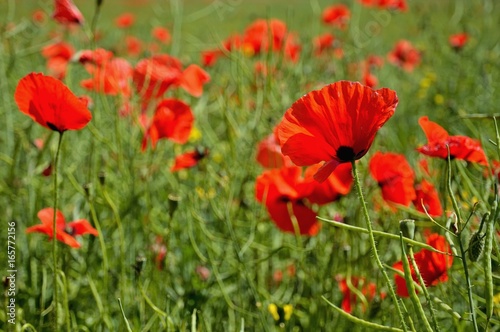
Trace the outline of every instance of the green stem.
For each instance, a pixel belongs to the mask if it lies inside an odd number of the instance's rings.
[[[467,284],[467,288],[469,303],[470,312],[472,319],[474,330],[475,332],[479,332],[478,328],[475,311],[472,290],[472,286],[469,275],[469,269],[468,271],[466,252],[463,245],[462,235],[465,227],[462,227],[462,220],[459,207],[455,197],[452,190],[451,181],[451,162],[450,158],[449,147],[448,147],[447,170],[447,189],[456,215],[458,219],[459,229],[458,239],[460,250],[461,258],[464,270],[464,273]]]
[[[408,262],[408,258],[406,254],[405,245],[403,241],[403,237],[400,231],[400,244],[402,251],[402,261],[404,272],[404,276],[410,299],[412,302],[417,314],[426,330],[432,332],[433,330],[430,325],[425,314],[421,303],[417,295],[414,284],[410,267],[410,263]]]
[[[365,220],[373,255],[378,266],[386,282],[389,292],[389,294],[393,301],[397,310],[398,315],[402,325],[403,330],[407,332],[407,329],[403,314],[397,297],[391,282],[387,273],[379,257],[374,236],[371,221],[365,200],[363,195],[358,173],[355,161],[352,161],[352,170],[359,201],[360,201]]]
[[[57,149],[54,164],[53,182],[54,192],[53,217],[52,225],[53,229],[52,236],[52,245],[53,267],[53,285],[54,291],[53,295],[54,311],[54,331],[58,331],[58,289],[57,282],[58,278],[57,249],[57,220],[58,186],[58,167],[60,156],[60,152],[62,144],[63,132],[59,132],[59,137]]]
[[[410,261],[421,286],[421,289],[424,295],[429,306],[432,323],[432,324],[434,331],[439,332],[440,330],[434,310],[430,296],[430,295],[425,285],[425,283],[422,276],[420,272],[414,256],[413,247],[409,244],[408,249],[408,250]]]

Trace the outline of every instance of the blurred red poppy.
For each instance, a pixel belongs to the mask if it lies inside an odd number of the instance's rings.
[[[416,197],[414,186],[414,172],[403,154],[376,152],[370,160],[369,166],[371,174],[378,184],[381,189],[383,198],[386,202],[399,204],[405,206],[409,206]]]
[[[240,35],[236,34],[230,36],[223,41],[220,48],[210,49],[202,52],[202,61],[203,65],[209,67],[215,65],[218,58],[232,51],[240,49],[242,41]]]
[[[446,130],[436,123],[429,120],[427,116],[424,116],[419,119],[419,123],[427,137],[428,143],[418,148],[416,150],[425,155],[438,158],[447,159],[449,147],[450,158],[455,159],[460,159],[475,163],[482,165],[488,165],[487,159],[480,142],[469,137],[465,136],[450,136]]]
[[[319,90],[313,91],[307,94],[294,103],[286,112],[282,121],[278,126],[278,134],[283,154],[289,156],[297,166],[308,166],[325,161],[322,167],[315,173],[314,178],[320,182],[324,181],[340,163],[348,163],[361,158],[368,152],[377,132],[394,113],[398,100],[396,93],[392,90],[386,88],[374,90],[357,82],[340,81],[326,86]]]
[[[153,98],[159,98],[172,86],[182,86],[186,91],[194,96],[199,97],[202,93],[204,84],[210,80],[209,74],[195,64],[191,65],[183,71],[182,63],[176,58],[166,54],[160,54],[149,58],[141,60],[136,66],[133,73],[133,81],[135,85],[137,93],[142,97],[144,103],[148,103]]]
[[[340,276],[336,278],[339,283],[339,288],[342,293],[343,297],[341,304],[341,309],[348,313],[352,313],[354,307],[357,301],[357,297],[355,293],[348,287],[347,280]],[[351,280],[352,286],[360,291],[366,298],[367,302],[372,302],[376,295],[376,283],[366,281],[366,279],[361,277],[352,277]],[[385,298],[385,294],[380,294],[381,298]],[[362,311],[367,310],[363,306]]]
[[[389,62],[398,66],[407,71],[411,72],[416,66],[420,64],[421,60],[421,56],[419,51],[407,40],[399,40],[395,45],[392,51],[388,54],[388,58]]]
[[[15,100],[21,112],[29,116],[41,125],[47,128],[61,133],[67,130],[79,130],[86,126],[93,116],[87,108],[62,82],[55,78],[38,73],[30,73],[19,81],[15,91]]]
[[[209,153],[209,149],[199,147],[192,151],[176,156],[174,164],[171,168],[171,172],[174,172],[183,169],[191,168],[197,165],[199,161],[206,157]]]
[[[54,77],[58,79],[64,79],[66,72],[67,66],[73,55],[75,51],[73,47],[69,44],[65,42],[60,41],[46,46],[42,49],[42,56],[47,59],[47,67],[49,75]]]
[[[333,44],[335,40],[335,36],[330,33],[324,33],[324,34],[317,36],[313,39],[314,54],[319,56],[320,55],[326,50],[332,48],[333,48]]]
[[[110,95],[120,95],[126,97],[131,97],[131,88],[130,83],[133,69],[129,62],[122,58],[112,58],[112,59],[101,61],[99,65],[95,65],[91,63],[85,64],[85,68],[92,78],[82,80],[80,84],[86,89],[95,91]]]
[[[77,220],[72,222],[66,223],[64,216],[61,211],[57,210],[56,213],[56,239],[74,248],[78,248],[82,245],[73,237],[75,236],[87,234],[98,236],[98,231],[94,228],[91,225],[87,220],[83,219]],[[47,234],[51,240],[53,236],[53,228],[54,208],[44,208],[38,212],[37,216],[41,220],[42,224],[33,226],[26,229],[26,233],[30,233],[37,232]]]
[[[182,144],[187,141],[193,125],[194,117],[190,107],[182,101],[174,99],[165,99],[158,104],[151,124],[146,132],[142,142],[142,151],[146,149],[149,140],[151,140],[151,144],[153,149],[155,148],[158,140],[164,138],[168,139],[174,142]]]
[[[322,17],[322,21],[326,24],[334,26],[342,29],[345,28],[350,18],[350,12],[349,8],[345,5],[341,4],[337,4],[328,7],[323,10]]]
[[[467,42],[469,38],[468,34],[464,33],[456,33],[458,34],[454,34],[449,37],[449,43],[451,47],[457,51],[461,50],[465,45]]]
[[[41,24],[45,23],[47,16],[45,12],[41,9],[36,9],[32,14],[32,18],[33,22],[37,24]]]
[[[281,151],[281,147],[278,142],[276,130],[258,143],[257,154],[256,159],[258,163],[264,167],[269,168],[280,168],[284,166],[289,166],[287,167],[294,166],[289,157],[283,155]]]
[[[406,11],[408,8],[408,4],[407,6],[406,0],[360,0],[361,3],[367,6],[374,6],[379,8],[380,9],[384,9],[395,10]]]
[[[64,24],[83,24],[84,20],[83,16],[79,10],[75,5],[72,0],[55,0],[55,9],[52,18],[59,23]]]
[[[279,229],[285,232],[295,233],[294,225],[292,221],[290,213],[296,218],[298,230],[301,235],[308,235],[312,236],[317,234],[321,225],[316,219],[316,214],[307,204],[306,200],[312,191],[314,183],[310,181],[306,181],[301,175],[301,169],[298,167],[284,167],[280,169],[272,169],[264,171],[256,180],[256,199],[260,202],[265,204],[271,218]]]
[[[287,33],[287,27],[285,23],[280,20],[276,19],[264,20],[266,19],[257,19],[250,25],[246,29],[242,38],[242,46],[243,50],[246,54],[253,55],[263,52],[267,52],[270,48],[273,51],[279,51],[282,49]]]
[[[141,40],[136,37],[132,36],[126,36],[125,39],[126,48],[127,54],[131,56],[135,56],[139,55],[142,51],[142,44]]]
[[[311,203],[315,203],[321,205],[335,201],[346,195],[350,192],[353,183],[352,166],[350,163],[345,163],[339,165],[324,182],[320,183],[315,181],[314,189],[308,197],[308,199]],[[320,163],[307,168],[305,171],[305,178],[312,178],[313,176],[321,166]]]
[[[121,28],[128,28],[132,26],[135,22],[135,15],[131,13],[124,13],[122,14],[116,18],[114,22],[116,27]]]
[[[431,183],[424,179],[420,183],[415,186],[416,197],[413,202],[413,203],[417,210],[423,213],[427,212],[430,216],[435,217],[442,216],[443,212],[442,206],[440,201],[438,192],[435,187]]]
[[[424,249],[414,255],[415,260],[426,287],[437,285],[440,282],[444,282],[448,280],[447,270],[453,264],[453,256],[438,253],[425,249]],[[450,248],[445,238],[438,234],[432,234],[427,237],[426,243],[441,251],[450,253]],[[395,277],[396,291],[399,296],[404,297],[409,297],[407,286],[404,278],[396,274]],[[393,268],[398,270],[403,271],[402,260],[393,265]],[[412,279],[416,282],[418,282],[418,278],[412,266],[410,264]]]
[[[166,28],[162,27],[154,27],[151,32],[152,36],[158,41],[164,44],[168,44],[170,42],[171,38],[170,32]]]

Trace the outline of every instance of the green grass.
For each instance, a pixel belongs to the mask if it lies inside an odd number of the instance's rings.
[[[385,209],[378,186],[368,173],[368,159],[377,150],[403,153],[415,170],[421,157],[414,149],[427,141],[417,121],[424,114],[445,127],[453,135],[467,135],[481,140],[489,159],[498,160],[494,126],[492,119],[468,119],[466,115],[498,113],[499,72],[497,68],[500,52],[496,19],[500,14],[500,7],[493,1],[445,1],[436,5],[411,2],[409,13],[389,13],[389,19],[371,36],[367,36],[367,22],[373,22],[375,10],[361,7],[358,2],[346,1],[352,9],[351,29],[336,32],[346,53],[343,59],[313,57],[311,37],[333,29],[322,25],[318,15],[331,1],[243,1],[233,7],[213,9],[213,1],[149,1],[145,6],[133,6],[131,1],[105,0],[96,28],[104,33],[97,46],[117,50],[125,33],[114,28],[112,20],[123,11],[137,12],[137,22],[129,33],[151,42],[150,27],[160,25],[170,28],[174,41],[162,51],[177,55],[185,64],[200,63],[200,51],[213,47],[233,32],[241,33],[255,18],[280,18],[299,35],[303,50],[298,64],[283,62],[277,54],[259,55],[256,59],[277,65],[277,72],[265,78],[255,78],[253,66],[256,60],[236,52],[208,69],[212,79],[199,99],[178,90],[168,92],[168,97],[179,97],[191,105],[201,137],[182,146],[162,139],[155,151],[139,152],[143,133],[134,119],[117,115],[118,99],[83,90],[78,82],[89,75],[77,64],[70,65],[65,83],[78,95],[88,92],[94,100],[93,119],[84,130],[65,133],[62,149],[59,208],[69,221],[85,218],[103,229],[98,238],[83,236],[78,251],[58,243],[67,299],[61,295],[61,325],[67,317],[73,331],[126,331],[126,326],[118,301],[133,331],[278,331],[267,305],[293,305],[291,320],[285,322],[285,331],[366,331],[365,327],[352,323],[333,309],[322,297],[338,306],[343,301],[336,276],[364,276],[386,294],[387,288],[373,260],[366,234],[323,224],[319,235],[310,238],[281,233],[270,219],[265,207],[255,200],[255,178],[264,170],[254,161],[257,143],[271,132],[291,104],[307,92],[339,80],[360,80],[349,71],[349,65],[373,54],[385,57],[398,39],[408,39],[422,51],[424,61],[410,74],[386,62],[376,73],[380,85],[396,90],[400,101],[394,117],[381,129],[370,151],[358,165],[375,230],[398,235],[400,219],[417,219],[417,240],[424,242],[423,229],[432,226],[427,218],[410,209]],[[40,6],[50,13],[52,1],[5,1],[0,4],[0,12],[9,12],[0,28],[0,83],[2,128],[0,132],[0,205],[4,221],[0,239],[6,243],[6,221],[16,220],[17,313],[15,331],[30,323],[38,332],[52,330],[52,272],[51,243],[43,234],[25,234],[25,228],[38,223],[37,211],[52,204],[52,178],[39,175],[55,156],[57,137],[19,112],[12,96],[18,81],[28,73],[46,71],[40,49],[51,41],[50,31],[59,28],[52,21],[41,27],[34,26],[27,15]],[[464,216],[470,214],[474,200],[482,203],[464,234],[477,227],[482,214],[491,209],[492,178],[482,176],[485,170],[477,165],[454,163],[452,184]],[[471,331],[466,284],[461,262],[457,257],[447,280],[428,291],[466,319],[458,320],[441,306],[434,305],[442,331]],[[348,225],[365,227],[355,190],[339,201],[319,208],[318,216],[330,219],[339,213]],[[391,298],[373,300],[366,309],[357,304],[352,315],[380,325],[400,327]],[[175,156],[199,145],[208,147],[211,154],[196,167],[173,174],[169,171]],[[480,330],[486,328],[483,264],[469,264]],[[446,189],[446,163],[442,160],[428,159],[446,211],[453,211]],[[376,237],[382,261],[390,266],[401,258],[399,240]],[[449,34],[466,30],[472,38],[462,52],[456,53],[446,44]],[[91,48],[89,25],[64,38],[78,49]],[[155,266],[155,244],[159,236],[167,251],[162,270]],[[94,9],[94,1],[75,1],[90,23]],[[499,294],[497,250],[493,252],[494,295]],[[499,330],[498,303],[489,329]],[[403,301],[418,328],[418,320],[407,297]],[[45,149],[37,150],[31,142],[38,138],[45,138]],[[204,281],[196,271],[200,266],[208,269],[211,275]],[[272,276],[278,270],[283,271],[283,281],[275,282]],[[360,47],[357,31],[363,32],[367,42]],[[0,311],[0,325],[7,329],[5,312]],[[14,22],[19,30],[7,30],[4,22]],[[180,199],[174,212],[170,200],[172,195]],[[6,248],[0,251],[1,262],[6,262]],[[285,272],[293,264],[295,275]],[[428,313],[425,298],[418,295]],[[444,226],[446,217],[437,219]]]

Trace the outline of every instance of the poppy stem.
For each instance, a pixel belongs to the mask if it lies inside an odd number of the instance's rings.
[[[58,324],[58,273],[57,250],[57,216],[58,194],[58,167],[60,156],[60,152],[62,144],[63,132],[59,132],[59,136],[57,149],[54,164],[53,180],[54,192],[53,219],[52,224],[53,230],[52,237],[52,245],[53,267],[53,289],[54,317],[54,331],[59,331]]]
[[[378,266],[386,282],[391,297],[396,307],[398,315],[400,319],[403,330],[407,332],[407,327],[405,321],[399,302],[393,287],[388,275],[379,257],[377,249],[373,231],[371,221],[367,207],[366,202],[363,195],[358,173],[355,161],[351,161],[352,167],[353,176],[358,196],[362,209],[366,224],[366,227],[368,231],[370,244],[371,246],[373,255]]]

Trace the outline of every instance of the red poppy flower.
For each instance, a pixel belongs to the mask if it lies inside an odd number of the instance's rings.
[[[393,153],[386,153],[376,152],[371,159],[369,165],[371,174],[378,184],[381,189],[383,198],[386,202],[400,204],[404,206],[409,206],[416,197],[416,194],[414,188],[414,172],[404,155]]]
[[[449,146],[450,157],[454,159],[460,159],[475,163],[482,165],[487,165],[487,159],[480,142],[466,136],[449,136],[447,131],[436,123],[429,120],[427,116],[424,116],[419,119],[419,123],[427,137],[428,143],[418,148],[417,151],[428,156],[447,159]]]
[[[202,69],[196,65],[191,65],[183,72],[182,63],[176,58],[163,53],[140,61],[136,66],[133,73],[133,81],[136,87],[136,91],[142,96],[144,104],[148,102],[153,98],[159,98],[172,86],[181,86],[189,93],[195,96],[200,96],[203,90],[203,84],[209,81],[210,76]]]
[[[55,9],[52,18],[58,22],[62,24],[83,24],[84,20],[83,16],[79,10],[74,4],[72,0],[55,0]]]
[[[443,215],[443,211],[438,192],[435,188],[431,183],[424,179],[420,183],[415,186],[416,199],[414,199],[413,203],[417,210],[423,213],[427,212],[431,216],[435,217]],[[422,207],[422,203],[425,209]]]
[[[240,35],[235,34],[230,36],[222,42],[221,48],[212,49],[208,50],[202,52],[202,62],[204,66],[214,66],[218,58],[234,50],[240,49],[242,41]]]
[[[448,280],[447,270],[453,264],[453,256],[438,253],[425,249],[424,249],[414,255],[415,260],[426,287],[436,285],[440,282],[444,282]],[[431,234],[427,239],[426,243],[437,249],[444,252],[450,252],[449,246],[445,238],[438,234]],[[409,295],[405,280],[404,278],[396,274],[395,277],[396,291],[399,296],[404,297],[408,297]],[[393,265],[394,268],[403,272],[402,260]],[[411,265],[410,266],[413,280],[418,282],[418,279]]]
[[[158,41],[164,44],[168,44],[170,42],[171,38],[170,32],[165,28],[161,27],[154,27],[151,33],[154,38]]]
[[[399,40],[395,45],[392,51],[388,55],[388,61],[402,68],[407,71],[411,72],[419,63],[420,65],[421,57],[420,53],[408,40]]]
[[[363,84],[371,88],[373,88],[377,86],[378,85],[378,81],[377,77],[373,74],[366,70],[365,69],[362,80]]]
[[[251,55],[258,54],[262,52],[266,52],[270,49],[274,51],[279,51],[282,49],[287,33],[287,27],[285,23],[277,19],[266,20],[262,19],[258,19],[246,28],[242,40],[242,47],[244,52]],[[269,45],[270,41],[272,45]]]
[[[348,313],[352,313],[354,307],[357,301],[356,294],[348,287],[346,278],[340,277],[336,278],[339,283],[339,288],[342,293],[343,297],[341,305],[342,310]],[[376,292],[376,284],[372,282],[368,282],[365,278],[356,277],[352,277],[351,282],[353,287],[360,290],[362,294],[366,297],[367,301],[370,302],[375,298]],[[381,298],[385,298],[385,294],[380,294]],[[367,308],[362,308],[363,312]]]
[[[190,107],[182,101],[174,99],[165,99],[158,104],[151,124],[148,129],[144,137],[142,144],[142,148],[143,152],[146,148],[149,140],[151,140],[152,147],[155,148],[158,140],[164,138],[168,139],[177,143],[184,144],[188,139],[193,125],[194,117]]]
[[[349,9],[346,5],[340,4],[336,4],[338,5],[333,5],[325,8],[322,14],[322,19],[324,23],[343,29],[346,25],[350,17],[350,13]]]
[[[66,74],[66,70],[68,63],[71,59],[74,53],[74,48],[70,44],[63,42],[58,42],[45,46],[42,50],[42,54],[47,60],[47,68],[50,75],[58,79],[63,79]]]
[[[175,158],[175,162],[171,169],[171,173],[182,169],[191,168],[197,165],[199,161],[206,157],[209,153],[209,149],[199,147],[194,150],[180,155]]]
[[[77,53],[74,57],[82,64],[86,64],[90,63],[98,66],[102,66],[106,62],[110,60],[114,57],[113,52],[107,50],[102,48],[98,48],[94,50],[82,50]]]
[[[66,223],[64,216],[61,211],[57,210],[56,213],[56,239],[74,248],[79,248],[81,245],[73,236],[88,234],[98,236],[98,231],[94,228],[91,225],[87,220],[83,219],[78,220],[68,223]],[[26,233],[38,232],[47,234],[51,240],[53,236],[53,226],[54,208],[44,208],[38,212],[37,216],[41,220],[42,224],[33,226],[26,229]]]
[[[407,6],[406,0],[360,0],[361,3],[367,6],[374,6],[379,8],[380,9],[384,9],[395,10],[406,11],[408,8],[408,4]]]
[[[278,126],[278,134],[283,154],[289,156],[297,166],[307,166],[326,161],[313,177],[320,182],[325,180],[340,163],[348,163],[361,158],[368,152],[377,132],[393,114],[398,103],[398,99],[395,92],[387,88],[373,90],[356,82],[341,81],[326,86],[320,90],[313,91],[307,94],[294,103],[286,112],[282,121]]]
[[[330,33],[325,33],[323,34],[318,36],[313,39],[314,54],[319,56],[320,55],[326,50],[333,47],[333,44],[335,40],[335,37]]]
[[[135,56],[139,55],[142,51],[142,45],[141,41],[137,38],[132,36],[126,36],[125,39],[126,48],[127,54],[131,56]]]
[[[271,218],[275,223],[278,228],[285,232],[295,233],[293,223],[291,219],[290,213],[291,211],[296,218],[300,234],[305,235],[317,235],[321,225],[316,219],[316,213],[306,205],[306,200],[312,191],[313,187],[313,182],[305,180],[301,175],[301,169],[298,167],[285,167],[280,169],[273,169],[264,171],[256,180],[256,199],[260,202],[265,204]]]
[[[337,200],[342,196],[347,195],[350,191],[353,183],[352,166],[350,163],[345,163],[339,165],[324,182],[320,183],[314,182],[315,184],[314,189],[308,197],[308,200],[312,203],[323,205]],[[312,178],[313,176],[321,166],[317,164],[307,168],[305,172],[305,178]]]
[[[454,34],[449,37],[449,43],[453,49],[454,48],[457,51],[461,50],[465,45],[467,42],[469,38],[468,34],[464,33],[457,33],[459,34]]]
[[[289,157],[283,155],[281,151],[281,147],[278,142],[276,130],[258,143],[257,154],[256,159],[261,166],[268,168],[280,168],[284,166],[289,166],[287,167],[294,166]]]
[[[114,24],[119,28],[127,28],[132,26],[135,22],[135,15],[131,13],[123,13],[115,19]]]
[[[33,22],[37,24],[41,24],[45,23],[47,17],[45,13],[42,9],[36,9],[32,14],[32,18]]]
[[[96,65],[89,63],[85,65],[86,70],[92,77],[81,81],[81,86],[88,90],[92,90],[109,95],[119,95],[127,97],[131,97],[131,91],[130,82],[132,75],[133,68],[132,67],[127,60],[120,58],[111,58],[113,59],[101,61],[99,65]]]
[[[31,73],[21,79],[17,85],[14,97],[20,110],[44,127],[61,133],[67,130],[79,130],[86,126],[92,117],[91,113],[83,103],[60,81],[52,77],[37,73]]]
[[[163,241],[162,237],[161,236],[157,236],[155,240],[155,242],[151,247],[152,253],[156,255],[154,260],[156,264],[157,269],[159,270],[163,270],[165,266],[165,259],[167,252],[167,248]]]

